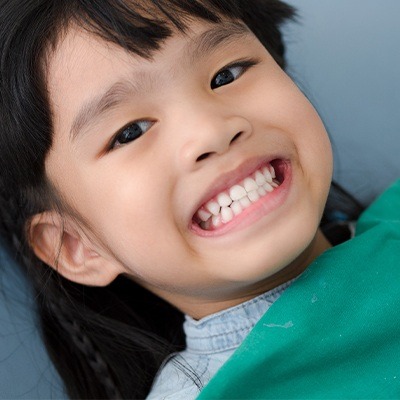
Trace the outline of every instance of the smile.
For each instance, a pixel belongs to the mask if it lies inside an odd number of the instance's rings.
[[[244,216],[262,204],[273,198],[285,179],[285,172],[288,168],[287,163],[282,160],[277,159],[260,166],[253,172],[243,179],[222,191],[206,202],[198,209],[193,217],[193,225],[203,231],[217,231],[236,220],[243,213]]]

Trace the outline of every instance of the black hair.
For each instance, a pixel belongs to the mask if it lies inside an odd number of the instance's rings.
[[[269,51],[281,67],[285,67],[283,42],[280,25],[294,16],[294,9],[278,0],[57,0],[2,0],[0,6],[0,234],[18,256],[21,265],[34,286],[45,344],[71,398],[145,398],[162,361],[169,355],[184,348],[185,340],[182,328],[183,315],[175,308],[130,280],[120,277],[105,288],[88,287],[68,281],[35,257],[29,245],[27,235],[27,221],[35,214],[61,206],[45,175],[44,162],[52,143],[52,119],[46,87],[46,59],[71,22],[75,22],[89,31],[142,57],[149,58],[176,29],[184,32],[190,18],[197,18],[217,24],[224,18],[243,21],[255,34]]]

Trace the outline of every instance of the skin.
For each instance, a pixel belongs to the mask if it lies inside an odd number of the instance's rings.
[[[47,78],[54,123],[54,138],[52,148],[46,160],[46,171],[48,179],[68,206],[64,226],[56,212],[47,212],[35,217],[32,222],[33,246],[37,255],[69,279],[89,285],[106,285],[119,274],[125,274],[194,318],[199,318],[246,301],[298,275],[330,245],[318,228],[331,181],[332,169],[331,147],[323,124],[313,107],[251,32],[208,52],[188,57],[188,45],[212,25],[194,21],[186,35],[177,33],[166,41],[150,60],[145,60],[72,26],[50,58]],[[290,161],[293,175],[288,196],[280,206],[249,225],[217,237],[203,238],[191,231],[189,223],[198,203],[211,183],[223,173],[234,170],[249,158],[279,154]],[[74,120],[82,106],[120,80],[126,80],[134,84],[139,93],[130,93],[116,106],[100,117],[93,118],[72,140],[70,132]],[[246,70],[230,84],[213,89],[209,86],[216,73],[228,64],[243,58],[257,59],[257,64]],[[152,127],[139,139],[109,150],[113,136],[121,127],[135,120],[149,120]],[[65,229],[58,265],[55,258],[60,229]],[[241,137],[230,142],[239,131]]]

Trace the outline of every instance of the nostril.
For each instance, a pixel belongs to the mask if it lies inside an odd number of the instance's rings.
[[[209,152],[206,152],[208,153],[204,153],[197,158],[196,161],[197,162],[201,161],[207,158],[213,153]]]
[[[210,157],[212,155],[220,152],[208,152],[201,154],[198,158],[197,156],[196,162],[199,162]],[[241,137],[244,132],[242,131],[240,131],[233,137],[229,143],[229,145],[230,145],[236,141]]]
[[[230,145],[231,144],[237,140],[243,133],[243,131],[242,131],[238,133],[232,138],[232,140],[230,141]]]

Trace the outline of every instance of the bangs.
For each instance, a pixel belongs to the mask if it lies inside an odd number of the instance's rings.
[[[104,0],[94,2],[90,0],[72,0],[67,2],[52,2],[55,8],[54,19],[55,23],[53,32],[58,32],[61,25],[66,29],[71,21],[107,41],[114,43],[146,59],[151,58],[153,52],[159,49],[162,43],[177,30],[184,33],[190,21],[197,19],[216,24],[225,19],[241,21],[252,31],[280,65],[284,68],[284,48],[279,28],[282,23],[293,18],[295,14],[295,9],[280,0]]]
[[[242,19],[240,8],[235,0],[208,0],[204,1],[190,0],[104,0],[100,2],[95,2],[88,0],[74,0],[65,4],[59,23],[66,28],[72,22],[105,40],[116,44],[135,54],[147,59],[151,58],[153,52],[159,49],[162,43],[176,31],[185,32],[190,21],[194,19],[199,19],[213,23],[219,23],[223,18],[234,19]]]

